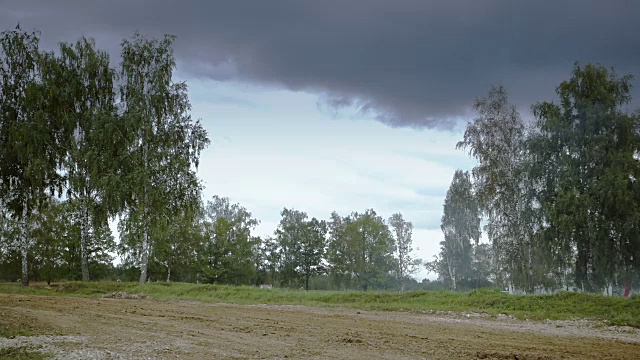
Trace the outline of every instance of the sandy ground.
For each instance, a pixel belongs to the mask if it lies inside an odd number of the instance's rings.
[[[110,299],[8,295],[0,294],[0,317],[29,324],[33,328],[41,328],[63,336],[37,336],[8,339],[0,338],[0,347],[35,346],[62,359],[323,359],[629,359],[640,359],[640,333],[637,329],[596,326],[591,322],[535,322],[489,318],[473,315],[435,315],[397,312],[384,312],[290,306],[212,304],[184,301],[171,302],[150,300]]]

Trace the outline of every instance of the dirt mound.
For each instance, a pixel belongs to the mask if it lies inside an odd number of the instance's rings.
[[[129,294],[126,292],[114,292],[112,293],[103,295],[102,298],[117,299],[135,299],[133,300],[142,299],[146,299],[147,297],[146,295],[140,294]]]

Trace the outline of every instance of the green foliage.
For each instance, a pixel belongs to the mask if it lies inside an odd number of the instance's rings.
[[[203,232],[198,222],[199,212],[194,212],[188,208],[187,211],[179,211],[172,219],[167,218],[161,224],[161,231],[157,232],[155,245],[152,250],[151,257],[153,261],[150,265],[149,273],[154,279],[165,278],[167,282],[172,280],[183,281],[195,281],[195,275],[199,269],[196,256],[204,241]]]
[[[389,218],[388,223],[390,225],[394,241],[395,247],[394,254],[397,270],[395,270],[397,279],[401,282],[401,291],[404,291],[404,285],[407,277],[417,271],[422,261],[419,259],[413,257],[412,238],[413,225],[410,221],[405,221],[401,213],[395,213]]]
[[[79,229],[82,277],[84,281],[90,280],[89,259],[92,256],[89,243],[98,241],[100,228],[107,225],[107,214],[115,214],[120,210],[117,204],[109,201],[118,190],[112,183],[113,175],[118,173],[119,158],[126,145],[121,122],[116,113],[114,88],[115,70],[110,67],[108,53],[96,49],[93,39],[82,38],[73,44],[60,43],[60,56],[56,58],[57,66],[54,87],[60,90],[60,103],[56,109],[56,116],[65,119],[65,126],[73,131],[66,141],[65,146],[67,150],[64,163],[67,180],[67,197],[75,201],[74,221]],[[113,125],[120,127],[114,132]]]
[[[444,240],[441,244],[440,260],[436,260],[435,269],[454,291],[460,282],[469,282],[474,270],[472,266],[473,244],[477,245],[480,237],[480,211],[473,192],[471,180],[468,172],[457,170],[445,198],[441,228],[444,234]]]
[[[478,164],[473,168],[474,188],[479,206],[488,219],[486,231],[493,247],[497,273],[501,283],[511,284],[528,292],[533,292],[535,284],[533,264],[536,263],[538,246],[535,231],[538,225],[535,209],[536,181],[529,176],[528,168],[530,157],[526,150],[526,140],[527,132],[523,121],[515,106],[510,103],[506,89],[502,85],[490,89],[486,97],[477,99],[474,106],[479,115],[468,124],[463,140],[457,144],[458,148],[469,149],[469,154],[477,160]]]
[[[40,204],[48,196],[47,192],[61,191],[62,178],[57,171],[64,157],[64,141],[69,131],[62,118],[55,116],[60,94],[53,84],[56,74],[53,55],[39,51],[39,34],[24,32],[18,27],[12,31],[4,31],[0,36],[0,198],[1,208],[6,209],[12,218],[18,219],[19,236],[13,239],[22,254],[22,282],[25,287],[29,284],[28,263],[28,254],[33,243],[28,237],[32,214],[38,212]]]
[[[56,107],[57,93],[51,82],[55,74],[52,69],[53,55],[39,51],[39,33],[26,33],[17,26],[15,30],[2,32],[0,40],[0,177],[4,205],[14,217],[23,217],[34,211],[39,200],[45,196],[45,190],[60,189],[61,179],[57,171],[63,159],[62,143],[64,132],[68,132],[63,121],[52,113]]]
[[[199,121],[193,122],[189,114],[190,108],[186,82],[174,83],[172,77],[176,65],[172,45],[175,38],[167,35],[161,40],[150,40],[136,33],[131,40],[125,39],[122,44],[122,58],[120,75],[121,85],[119,90],[128,139],[128,147],[126,179],[128,193],[126,197],[126,213],[120,224],[126,251],[135,259],[141,270],[140,283],[147,281],[147,268],[151,249],[167,237],[165,225],[173,222],[180,212],[192,213],[198,207],[201,186],[193,168],[198,166],[200,153],[209,143],[206,132]]]
[[[325,252],[327,227],[326,223],[315,218],[309,219],[306,213],[298,210],[284,208],[281,214],[282,218],[275,233],[279,253],[280,283],[284,286],[292,286],[297,287],[302,280],[307,291],[309,288],[309,280],[311,276],[324,272],[323,260]]]
[[[350,216],[342,218],[336,213],[332,213],[332,220],[329,226],[330,230],[329,253],[328,260],[330,264],[332,273],[337,282],[342,283],[349,289],[352,282],[365,291],[371,287],[379,287],[397,267],[394,257],[394,239],[387,225],[382,217],[378,216],[373,209],[369,209],[362,213],[353,212]]]
[[[493,257],[494,259],[492,248],[490,244],[482,243],[484,244],[476,244],[473,248],[471,267],[472,271],[469,275],[467,287],[476,289],[481,288],[488,288],[492,287],[492,283],[495,279],[495,274],[493,262]]]
[[[257,238],[251,236],[251,233],[259,223],[247,209],[238,204],[231,204],[229,199],[215,196],[207,204],[202,222],[203,240],[198,253],[200,280],[208,283],[231,284],[237,285],[250,284],[255,277],[255,266],[254,261]]]
[[[492,252],[498,283],[513,286],[532,294],[535,288],[567,288],[572,281],[578,288],[588,291],[601,291],[609,286],[620,287],[630,283],[640,268],[637,260],[640,255],[640,189],[637,180],[640,176],[640,163],[637,158],[640,145],[640,114],[626,114],[621,108],[630,102],[631,76],[618,77],[615,72],[598,65],[587,64],[583,69],[576,63],[571,79],[561,83],[556,90],[560,103],[540,102],[531,107],[537,122],[527,129],[514,106],[509,103],[506,91],[502,86],[491,88],[486,98],[477,99],[475,107],[479,115],[468,126],[458,147],[468,149],[470,155],[478,160],[478,165],[473,169],[474,189],[481,208],[487,217],[487,233],[493,247]],[[438,271],[441,276],[448,271],[443,265]]]
[[[575,285],[589,291],[597,291],[611,284],[619,286],[628,281],[640,268],[637,260],[640,253],[640,225],[639,188],[636,180],[640,175],[640,164],[635,156],[640,146],[640,116],[623,113],[622,106],[630,101],[631,76],[621,77],[601,66],[589,64],[582,68],[576,63],[571,79],[561,83],[556,91],[561,103],[541,102],[533,106],[537,131],[530,139],[529,146],[538,166],[534,174],[542,179],[543,188],[539,200],[543,206],[545,225],[542,231],[557,268],[574,265]],[[559,268],[557,277],[564,272]]]
[[[78,276],[82,273],[82,261],[80,223],[73,221],[73,214],[77,214],[77,209],[80,205],[77,200],[68,200],[63,202],[51,197],[44,209],[32,220],[37,221],[38,226],[32,231],[30,236],[34,239],[35,243],[33,251],[33,275],[38,279],[49,281],[64,278],[70,280],[79,280]],[[91,237],[86,239],[85,247],[87,256],[86,261],[87,271],[110,266],[114,258],[109,253],[115,250],[116,245],[110,230],[106,223],[95,227],[91,233]],[[94,273],[95,279],[103,278],[100,274]]]
[[[122,62],[119,71],[119,88],[115,84],[117,71],[111,67],[107,53],[96,48],[93,39],[81,38],[75,43],[61,43],[58,54],[38,50],[39,34],[24,32],[17,28],[2,33],[0,59],[0,205],[2,212],[2,256],[6,257],[20,249],[23,283],[27,286],[29,274],[48,279],[58,277],[75,278],[78,263],[84,280],[89,280],[91,266],[109,272],[103,263],[113,261],[106,253],[113,250],[114,242],[106,223],[109,217],[123,215],[123,251],[141,267],[141,278],[145,278],[149,253],[153,249],[161,262],[168,264],[175,260],[167,255],[178,253],[177,237],[185,234],[185,228],[173,224],[192,223],[199,205],[201,186],[195,174],[200,153],[208,143],[206,133],[198,121],[193,122],[188,113],[190,109],[186,84],[172,82],[172,73],[175,66],[172,49],[173,37],[167,36],[163,41],[149,40],[138,34],[122,43]],[[62,187],[66,188],[66,205],[52,212],[47,207],[55,189],[61,197]],[[63,275],[62,268],[69,269],[67,276]]]
[[[281,256],[279,246],[277,240],[272,237],[263,238],[255,250],[256,262],[256,269],[258,273],[259,283],[272,284],[279,283],[279,271],[281,264]]]

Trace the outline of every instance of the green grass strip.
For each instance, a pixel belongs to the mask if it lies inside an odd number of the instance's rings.
[[[486,313],[493,316],[500,314],[510,315],[519,319],[542,320],[563,320],[586,319],[605,321],[609,325],[624,325],[640,328],[640,296],[632,296],[631,298],[611,297],[595,294],[563,292],[551,295],[510,295],[495,291],[484,289],[464,293],[445,291],[416,291],[401,293],[394,292],[330,291],[311,291],[280,289],[275,288],[268,290],[245,286],[235,286],[181,283],[151,283],[141,286],[136,283],[104,282],[70,282],[61,284],[57,287],[35,286],[27,288],[12,284],[0,285],[0,293],[46,295],[83,296],[96,297],[115,292],[126,292],[130,294],[143,294],[157,300],[187,300],[241,304],[268,304],[337,307],[346,307],[367,310],[411,311],[444,311]]]

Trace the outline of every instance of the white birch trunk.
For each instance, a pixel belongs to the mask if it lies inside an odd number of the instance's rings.
[[[81,200],[80,207],[80,238],[81,260],[82,281],[90,281],[89,265],[88,258],[88,242],[89,234],[88,213],[88,207],[86,197]]]
[[[447,261],[447,265],[448,267],[449,273],[452,283],[452,290],[455,291],[456,289],[456,277],[455,270],[451,264],[450,261]]]
[[[28,287],[29,285],[28,263],[28,250],[26,242],[26,238],[23,238],[23,242],[21,246],[22,264],[21,262],[22,272],[22,279],[21,279],[23,287]]]
[[[143,230],[142,249],[140,269],[141,271],[140,279],[139,281],[140,285],[144,285],[146,283],[148,275],[147,272],[148,268],[149,246],[149,242],[148,225],[149,221],[148,212],[148,201],[147,190],[146,185],[143,189],[143,220]],[[148,168],[147,148],[143,139],[143,163],[145,168]]]
[[[149,253],[149,249],[148,232],[145,223],[145,227],[143,233],[142,251],[141,258],[141,263],[140,265],[141,273],[139,282],[142,286],[146,282],[147,278],[148,258]]]
[[[21,281],[24,288],[29,286],[28,257],[28,231],[29,225],[27,213],[27,205],[25,200],[23,207],[23,211],[21,231],[21,241],[20,246],[22,262],[21,263]]]

